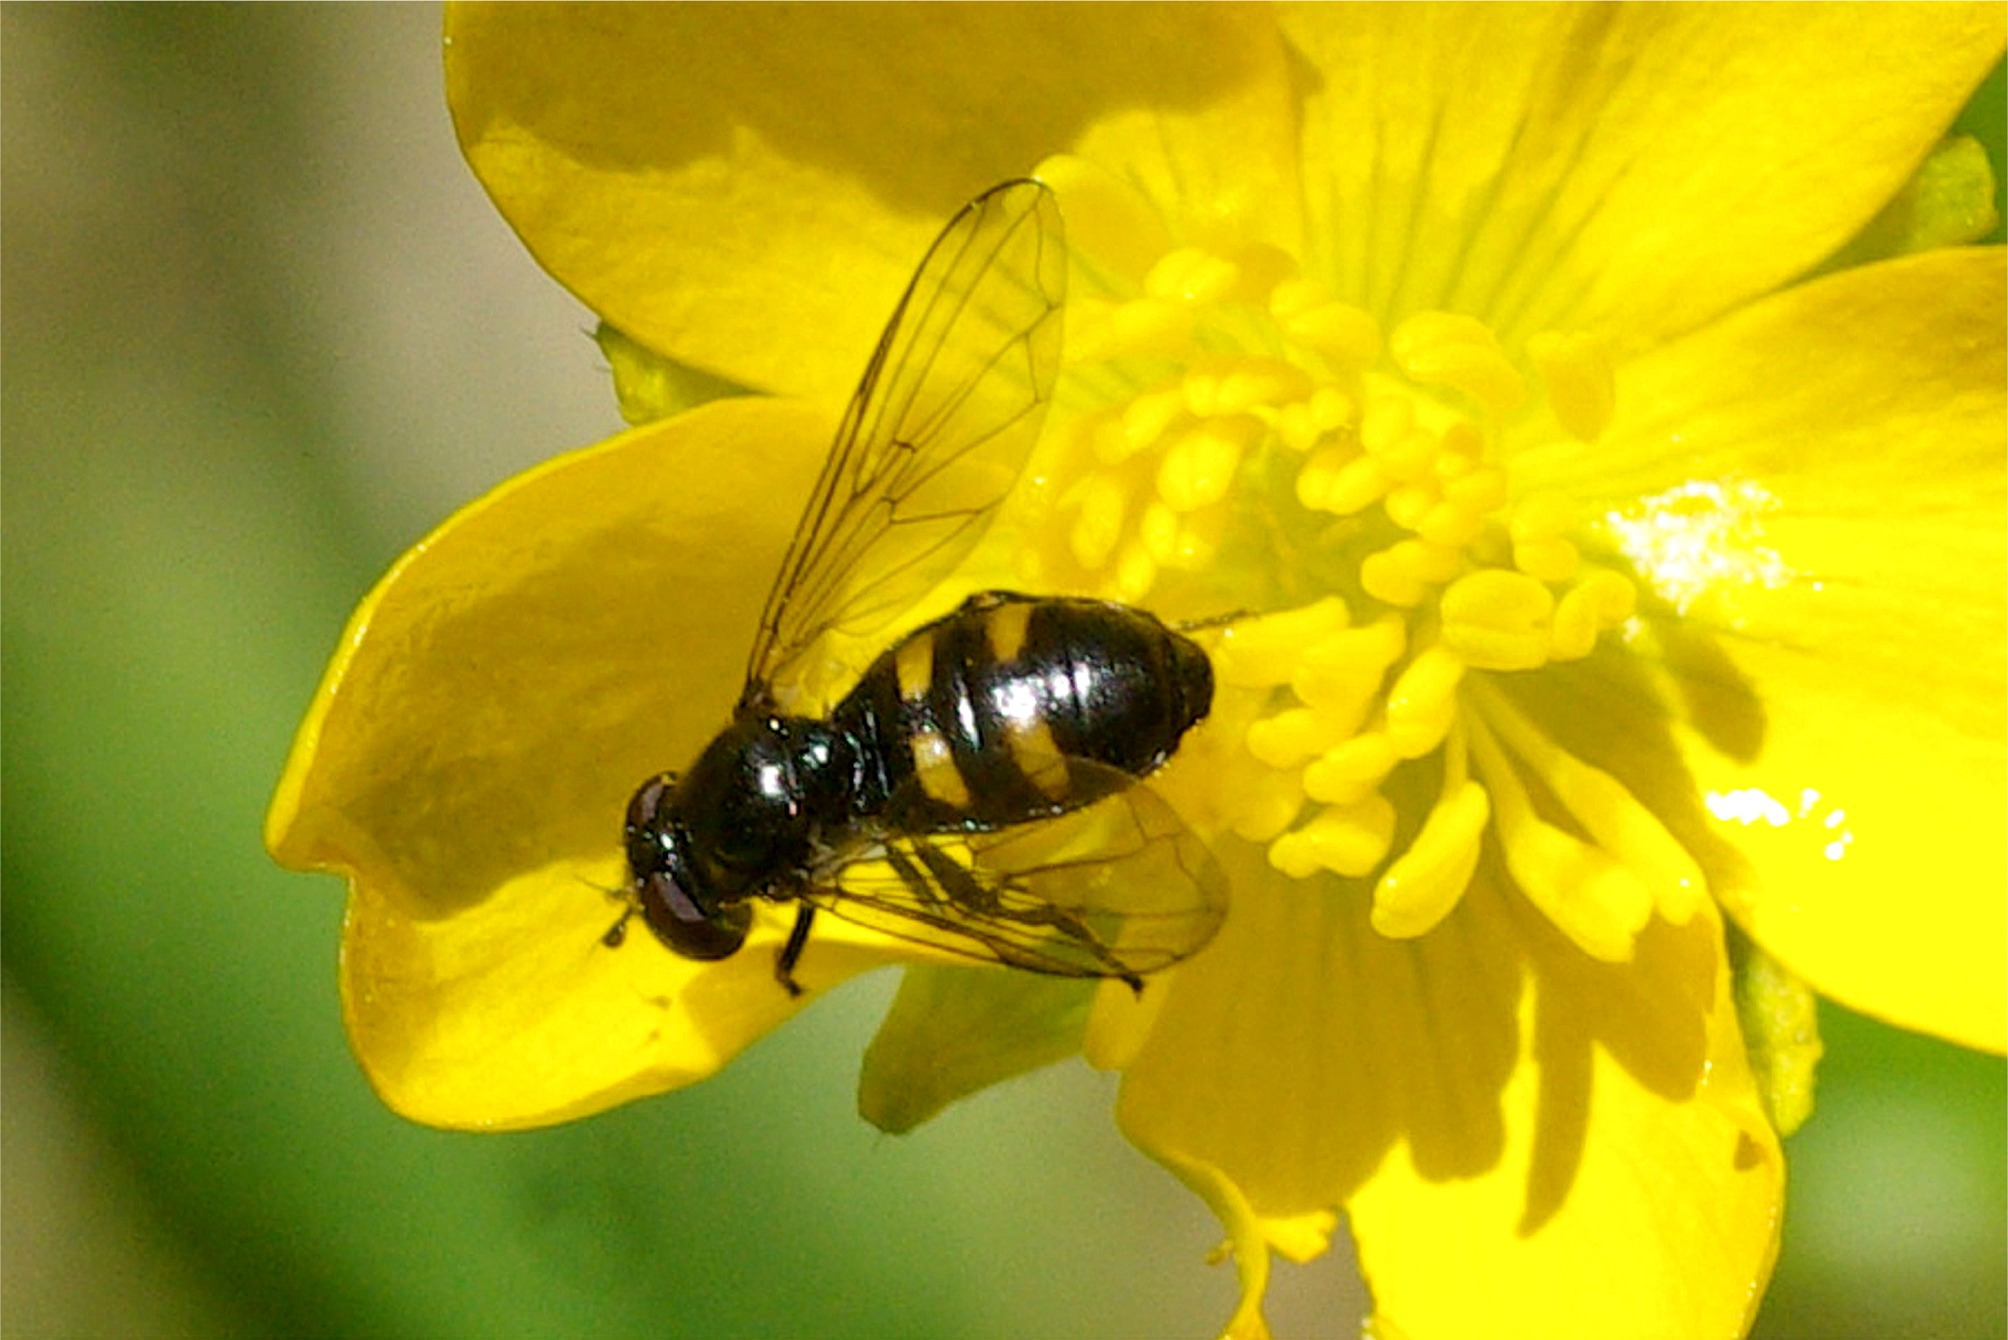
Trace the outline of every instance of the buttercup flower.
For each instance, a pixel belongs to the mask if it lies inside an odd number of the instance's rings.
[[[1776,1247],[1784,1167],[1776,1128],[1802,1116],[1810,1042],[1791,1036],[1806,984],[1855,1008],[1979,1048],[2004,1046],[2003,252],[1957,245],[1987,228],[1907,195],[1957,110],[2004,46],[2000,7],[566,8],[460,6],[448,14],[448,90],[468,160],[538,260],[600,315],[635,430],[510,482],[407,554],[359,610],[303,728],[267,827],[280,860],[349,877],[342,990],[354,1047],[385,1101],[421,1122],[495,1129],[561,1121],[704,1077],[837,980],[886,961],[914,964],[864,1067],[866,1115],[901,1129],[986,1082],[1077,1050],[1123,1073],[1118,1122],[1222,1216],[1245,1290],[1234,1330],[1255,1335],[1270,1252],[1314,1256],[1347,1213],[1383,1335],[1740,1335],[1756,1309]],[[1065,369],[1034,465],[966,569],[878,645],[976,588],[1106,596],[1189,621],[1247,612],[1210,638],[1216,708],[1163,773],[1163,790],[1228,868],[1233,906],[1215,943],[1141,992],[927,962],[923,950],[821,919],[790,1000],[771,976],[787,910],[763,911],[747,951],[713,964],[678,959],[641,934],[610,950],[622,806],[639,780],[690,760],[730,712],[759,608],[844,400],[927,240],[966,198],[1028,172],[1054,187],[1071,247]],[[831,653],[837,688],[876,647]]]

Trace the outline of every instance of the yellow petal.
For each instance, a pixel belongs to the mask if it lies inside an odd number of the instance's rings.
[[[364,1066],[390,1105],[419,1120],[454,1126],[522,1126],[574,1116],[706,1075],[793,1008],[772,977],[771,943],[787,916],[778,910],[738,958],[704,967],[678,960],[636,925],[619,951],[599,943],[617,913],[620,823],[630,791],[653,772],[684,765],[730,715],[758,611],[832,428],[826,415],[796,404],[734,399],[550,462],[469,506],[406,555],[358,609],[303,725],[267,820],[267,846],[284,865],[341,872],[352,882],[341,973],[351,1035]],[[876,959],[837,946],[883,942],[821,925],[803,964],[807,983],[822,986]]]
[[[1408,1338],[1589,1336],[1678,1340],[1744,1335],[1774,1261],[1781,1205],[1784,1159],[1752,1088],[1732,1007],[1718,924],[1711,915],[1679,928],[1656,922],[1642,938],[1635,969],[1593,965],[1536,923],[1526,921],[1533,987],[1520,1005],[1520,1062],[1500,1096],[1505,1141],[1496,1161],[1476,1176],[1448,1175],[1414,1145],[1396,1148],[1348,1206],[1363,1268],[1377,1304],[1376,1326]]]
[[[1649,926],[1631,964],[1595,965],[1487,872],[1435,932],[1399,942],[1372,933],[1365,888],[1343,881],[1264,881],[1250,860],[1235,867],[1235,911],[1213,947],[1182,967],[1148,1043],[1128,1069],[1117,1112],[1128,1135],[1175,1170],[1201,1165],[1227,1181],[1257,1222],[1288,1221],[1323,1208],[1347,1205],[1384,1324],[1406,1336],[1735,1335],[1761,1289],[1775,1246],[1782,1164],[1742,1063],[1717,921],[1704,911],[1683,927]]]
[[[2004,529],[2004,263],[2000,248],[1934,252],[1833,276],[1786,293],[1624,369],[1617,420],[1595,453],[1560,452],[1523,463],[1529,475],[1618,517],[1611,525],[1665,601],[1687,612],[1661,635],[1689,716],[1688,764],[1710,813],[1714,840],[1737,849],[1746,864],[1710,870],[1714,891],[1762,945],[1822,993],[1901,1025],[1999,1051],[2008,989],[2008,859],[2004,859],[2004,603],[2008,601],[2008,527]]]
[[[1160,201],[1187,192],[1207,207],[1197,226],[1275,216],[1274,200],[1293,198],[1293,152],[1282,50],[1271,23],[1258,11],[1188,7],[1138,11],[1079,7],[454,6],[446,20],[448,92],[462,146],[478,176],[541,264],[605,319],[656,351],[745,385],[832,397],[847,391],[934,232],[970,197],[1067,149],[1111,156],[1129,180]]]
[[[1287,11],[1284,29],[1320,74],[1304,111],[1309,229],[1335,289],[1387,318],[1435,307],[1478,314],[1514,341],[1544,329],[1605,329],[1634,347],[1692,327],[1806,270],[1850,237],[1909,178],[2003,48],[2000,5],[1771,7],[1767,5],[1484,7],[1306,5]]]

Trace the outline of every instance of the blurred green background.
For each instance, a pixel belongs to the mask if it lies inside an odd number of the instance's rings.
[[[294,727],[351,605],[399,551],[465,499],[533,462],[619,427],[585,313],[535,270],[460,163],[442,101],[434,7],[93,7],[0,7],[0,228],[4,547],[4,1094],[0,1328],[7,1337],[334,1336],[1203,1336],[1232,1306],[1232,1270],[1200,1264],[1218,1232],[1198,1203],[1114,1135],[1108,1081],[1072,1064],[1003,1087],[901,1140],[877,1136],[852,1111],[856,1063],[892,983],[869,979],[782,1031],[710,1084],[559,1130],[504,1137],[451,1135],[410,1127],[377,1105],[344,1047],[333,984],[340,888],[273,869],[258,845],[262,813]],[[1760,1333],[1772,1337],[1977,1337],[2004,1334],[2004,1065],[1830,1011],[1819,1115],[1791,1144],[1793,1184],[1783,1260]],[[1284,1337],[1354,1334],[1359,1295],[1342,1254],[1281,1276],[1270,1315]],[[2001,164],[2001,74],[1969,113]]]

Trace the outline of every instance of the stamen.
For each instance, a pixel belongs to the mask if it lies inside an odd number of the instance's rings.
[[[1207,419],[1180,435],[1165,452],[1157,475],[1157,490],[1161,499],[1176,512],[1187,513],[1225,498],[1233,485],[1244,448],[1262,436],[1266,428],[1259,419],[1243,414]]]
[[[1583,537],[1616,545],[1665,589],[1686,554],[1677,541],[1706,522],[1753,517],[1762,509],[1740,494],[1669,494],[1645,517],[1606,515],[1590,533],[1566,498],[1515,492],[1512,467],[1529,432],[1594,440],[1613,418],[1616,386],[1608,350],[1590,333],[1547,333],[1509,351],[1483,322],[1457,312],[1408,313],[1385,337],[1375,317],[1298,272],[1294,258],[1264,243],[1168,238],[1136,189],[1079,166],[1064,169],[1087,184],[1089,220],[1069,235],[1119,247],[1121,255],[1076,266],[1091,288],[1069,313],[1069,353],[1109,365],[1075,383],[1073,396],[1103,401],[1055,433],[1062,527],[1055,569],[1071,560],[1084,587],[1137,603],[1177,574],[1164,591],[1262,608],[1283,592],[1331,593],[1225,626],[1211,652],[1217,685],[1244,731],[1216,817],[1288,876],[1373,879],[1373,925],[1386,936],[1426,934],[1454,909],[1486,852],[1498,852],[1513,883],[1568,937],[1597,959],[1624,961],[1648,918],[1690,919],[1707,893],[1698,864],[1624,785],[1550,740],[1490,679],[1594,655],[1602,636],[1633,618],[1638,596],[1632,577],[1584,560]],[[1427,813],[1399,822],[1394,800],[1439,777]]]
[[[1264,688],[1289,683],[1302,648],[1346,628],[1349,618],[1344,600],[1329,595],[1309,605],[1229,625],[1222,632],[1212,657],[1216,676],[1223,683],[1239,687]]]
[[[1335,447],[1322,450],[1311,457],[1297,476],[1297,496],[1306,508],[1347,516],[1363,510],[1383,496],[1394,481],[1375,458],[1358,455],[1349,449]]]
[[[1495,824],[1510,875],[1525,896],[1586,954],[1605,962],[1626,962],[1632,958],[1636,937],[1653,911],[1653,896],[1638,877],[1606,853],[1539,819],[1506,754],[1479,717],[1467,718],[1473,758],[1490,794]]]
[[[1458,901],[1476,869],[1482,849],[1483,834],[1492,810],[1485,789],[1469,778],[1464,730],[1454,729],[1447,742],[1443,784],[1439,797],[1408,850],[1388,866],[1376,884],[1371,919],[1376,931],[1392,937],[1413,937],[1433,929]]]
[[[1568,753],[1535,727],[1502,694],[1483,686],[1475,690],[1483,704],[1485,719],[1594,841],[1649,889],[1660,916],[1673,924],[1684,924],[1697,911],[1706,892],[1706,880],[1697,863],[1644,805],[1613,777]]]
[[[1324,869],[1344,876],[1359,877],[1370,873],[1385,856],[1392,840],[1396,817],[1393,805],[1377,794],[1355,805],[1327,807],[1306,825],[1280,836],[1269,847],[1270,864],[1294,877],[1303,878]]]
[[[1341,369],[1365,369],[1380,358],[1381,340],[1378,323],[1366,312],[1352,305],[1332,300],[1319,285],[1300,279],[1279,284],[1271,296],[1270,309],[1286,337],[1328,358]]]
[[[1082,364],[1113,361],[1126,358],[1175,358],[1191,353],[1194,315],[1189,307],[1167,298],[1147,297],[1119,303],[1101,302],[1091,298],[1077,300],[1068,310],[1067,359]]]
[[[1070,548],[1077,562],[1088,569],[1098,569],[1105,563],[1119,541],[1128,504],[1129,491],[1116,477],[1099,472],[1084,481],[1078,492],[1079,513],[1070,532]]]
[[[1183,383],[1174,383],[1136,395],[1125,407],[1121,416],[1123,458],[1156,444],[1171,426],[1186,415]]]
[[[1440,645],[1423,651],[1411,661],[1388,691],[1385,709],[1387,735],[1395,752],[1403,758],[1419,758],[1441,744],[1456,714],[1456,694],[1466,668],[1464,660]]]
[[[1425,311],[1409,318],[1397,327],[1389,343],[1389,352],[1398,366],[1414,380],[1425,385],[1442,385],[1458,391],[1495,416],[1516,410],[1526,399],[1526,383],[1507,358],[1488,326],[1467,315]]]
[[[1143,288],[1147,295],[1187,303],[1210,303],[1224,299],[1234,290],[1240,278],[1239,268],[1232,262],[1202,248],[1188,247],[1169,252],[1162,256],[1145,277]]]
[[[1306,767],[1303,774],[1303,791],[1312,799],[1327,803],[1350,804],[1361,800],[1379,784],[1400,760],[1389,737],[1383,733],[1366,733],[1355,737],[1329,750]]]
[[[1443,644],[1476,668],[1491,670],[1523,670],[1536,668],[1546,662],[1550,638],[1549,629],[1555,602],[1547,587],[1520,572],[1489,568],[1466,574],[1445,591],[1440,602]]]

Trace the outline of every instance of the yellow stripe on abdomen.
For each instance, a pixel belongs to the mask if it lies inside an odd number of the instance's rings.
[[[1017,720],[1006,718],[1004,741],[1014,763],[1026,779],[1049,800],[1057,802],[1067,798],[1071,787],[1066,759],[1056,742],[1049,726],[1043,719]]]
[[[1018,658],[1024,648],[1034,604],[1027,601],[1012,601],[999,605],[988,611],[985,621],[985,630],[990,649],[998,666],[1009,666]]]
[[[912,703],[918,703],[924,700],[931,686],[934,650],[934,638],[932,633],[911,637],[898,647],[895,658],[895,672],[898,691],[902,700]]]
[[[925,729],[912,734],[911,747],[916,776],[924,793],[931,799],[965,811],[970,807],[972,795],[955,761],[948,741],[938,730]]]

